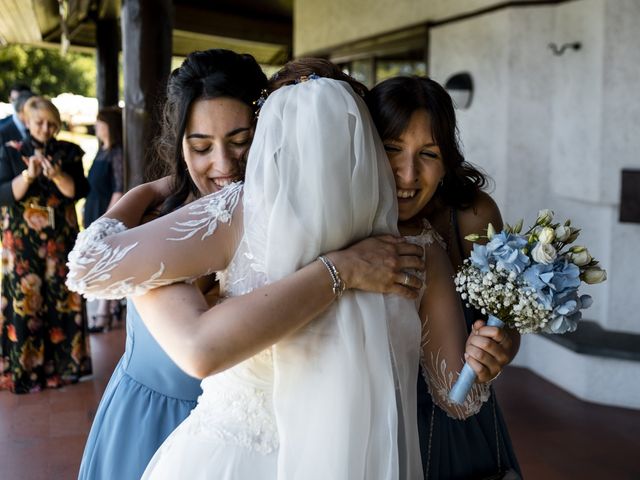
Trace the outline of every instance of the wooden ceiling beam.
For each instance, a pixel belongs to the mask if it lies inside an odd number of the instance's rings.
[[[267,19],[233,14],[212,10],[204,10],[193,7],[181,5],[175,5],[175,20],[174,25],[175,29],[219,37],[286,46],[290,48],[292,44],[292,25],[290,21]]]

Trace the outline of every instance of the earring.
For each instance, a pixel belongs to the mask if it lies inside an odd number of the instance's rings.
[[[443,187],[444,181],[444,177],[442,177],[439,183],[439,187]]]

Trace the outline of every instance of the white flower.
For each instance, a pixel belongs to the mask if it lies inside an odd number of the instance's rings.
[[[554,241],[555,237],[555,233],[553,228],[548,227],[544,227],[539,234],[538,237],[539,242],[545,244],[550,244]]]
[[[595,267],[589,267],[581,274],[581,278],[588,284],[595,284],[600,283],[606,280],[607,276],[606,271],[597,266]]]
[[[538,216],[536,222],[536,224],[541,225],[547,225],[552,221],[554,216],[554,212],[552,210],[548,209],[543,209],[539,211]]]
[[[545,264],[549,264],[553,262],[556,258],[557,254],[556,249],[552,246],[554,245],[538,242],[532,251],[532,257],[535,262]]]
[[[576,246],[571,248],[568,256],[570,261],[579,267],[588,265],[592,260],[592,258],[588,251],[585,247]]]
[[[556,228],[554,234],[555,232],[556,239],[561,242],[566,242],[569,238],[571,234],[571,228],[567,226],[561,225]]]

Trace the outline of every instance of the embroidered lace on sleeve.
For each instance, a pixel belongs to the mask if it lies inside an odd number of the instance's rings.
[[[178,238],[168,238],[168,240],[178,241],[188,239],[200,231],[204,231],[202,236],[202,240],[211,235],[216,229],[219,221],[227,224],[231,219],[232,214],[239,201],[242,188],[242,183],[237,182],[232,184],[217,194],[209,195],[185,207],[188,211],[192,219],[180,222],[176,222],[176,226],[171,229],[184,235]]]
[[[421,349],[421,372],[434,402],[452,418],[457,419],[465,419],[477,413],[485,402],[490,398],[490,391],[489,384],[474,384],[464,404],[458,405],[449,401],[448,394],[464,363],[463,358],[466,329],[461,326],[455,328],[450,324],[451,318],[458,318],[459,312],[449,308],[440,307],[436,308],[431,304],[431,312],[423,312],[423,329]],[[445,243],[437,233],[425,219],[422,233],[416,237],[409,237],[408,240],[423,246],[426,252],[430,249],[440,249],[442,254],[445,250]],[[459,299],[453,291],[454,296],[453,300],[459,306]],[[439,299],[435,299],[437,304],[444,303]],[[424,295],[429,294],[427,285]]]
[[[151,289],[177,282],[190,281],[224,268],[229,245],[233,243],[233,230],[227,228],[223,233],[214,235],[220,224],[231,224],[234,211],[238,204],[243,184],[235,183],[220,191],[202,198],[185,207],[139,227],[128,229],[118,220],[103,217],[95,222],[78,236],[77,242],[69,256],[67,284],[70,289],[80,293],[89,299],[101,298],[113,299],[144,294]],[[175,238],[176,230],[183,236]]]
[[[441,349],[434,351],[427,345],[431,341],[428,328],[423,331],[421,354],[421,372],[426,383],[430,394],[435,404],[445,411],[449,417],[460,420],[465,419],[478,413],[482,406],[490,397],[490,391],[489,384],[474,384],[464,403],[460,405],[454,403],[449,400],[448,395],[458,375],[458,371],[464,363],[461,358],[459,362],[455,362],[459,369],[450,368],[447,361],[441,354]],[[428,325],[428,318],[426,324]]]

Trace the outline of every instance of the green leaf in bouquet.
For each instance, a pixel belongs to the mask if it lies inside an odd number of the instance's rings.
[[[522,217],[516,224],[513,228],[513,233],[519,234],[522,230],[523,226],[523,223],[524,219]]]

